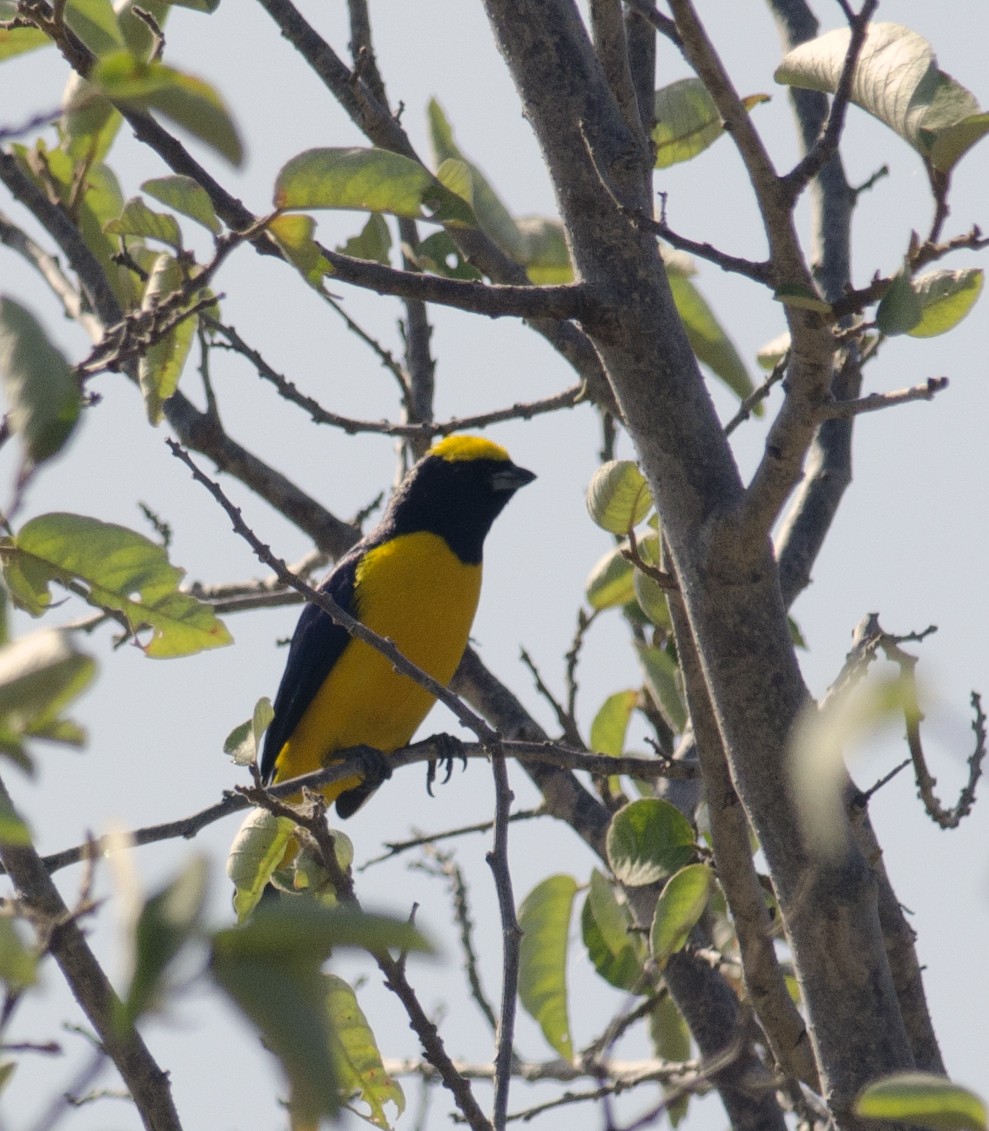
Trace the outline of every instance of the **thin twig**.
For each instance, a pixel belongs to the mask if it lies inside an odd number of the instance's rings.
[[[508,1104],[514,1049],[514,1034],[520,962],[520,948],[522,933],[516,914],[512,880],[508,856],[508,832],[510,811],[514,797],[509,784],[506,760],[502,749],[492,752],[492,770],[495,788],[495,821],[492,850],[485,857],[494,878],[502,930],[502,992],[496,1044],[493,1116],[492,1121],[495,1131],[503,1131],[507,1120]]]
[[[430,834],[421,834],[405,841],[383,842],[386,852],[365,861],[355,869],[360,873],[375,865],[388,861],[412,849],[436,844],[442,841],[472,834],[489,832],[493,827],[494,821],[489,820],[470,825]],[[532,809],[514,811],[508,819],[513,822],[527,820],[547,815],[547,810],[543,805]]]
[[[850,401],[833,401],[823,404],[820,408],[819,413],[822,419],[846,419],[863,414],[918,401],[931,401],[940,392],[947,388],[950,380],[946,377],[932,377],[922,384],[908,388],[887,393],[875,393]]]
[[[696,769],[689,764],[665,760],[588,754],[558,744],[503,740],[502,746],[507,756],[529,765],[584,772],[603,777],[619,774],[648,780],[664,777],[686,780],[696,776]],[[249,807],[243,797],[235,793],[226,793],[221,801],[187,817],[138,829],[127,834],[128,843],[139,846],[180,838],[191,839],[208,826]],[[316,790],[352,776],[365,765],[359,753],[352,757],[341,751],[340,759],[324,769],[268,787],[273,797],[289,797],[305,788]],[[439,742],[427,740],[388,755],[389,765],[396,769],[415,764],[428,763],[444,753]],[[44,857],[43,862],[50,873],[84,860],[87,846],[82,844]],[[489,758],[488,750],[480,743],[463,745],[457,754],[470,759]],[[97,837],[94,851],[102,853],[119,846],[119,837]],[[491,825],[472,827],[437,835],[436,840],[462,832],[486,831]],[[396,850],[404,850],[400,843]]]
[[[849,14],[850,33],[849,44],[826,124],[817,140],[792,170],[781,178],[781,184],[794,201],[814,176],[818,173],[837,151],[853,86],[855,71],[867,35],[870,20],[878,5],[879,0],[865,0],[861,10],[857,15]],[[846,14],[851,12],[846,7]]]
[[[581,402],[586,391],[583,385],[574,385],[560,393],[535,402],[519,403],[489,412],[442,422],[423,422],[406,423],[366,420],[347,417],[328,411],[312,398],[300,392],[294,384],[272,367],[260,353],[248,344],[234,328],[206,316],[207,324],[226,339],[232,349],[249,360],[261,377],[274,385],[282,397],[304,409],[315,423],[338,427],[348,434],[371,433],[424,441],[468,429],[481,428],[512,419],[531,419],[536,416],[572,407]]]

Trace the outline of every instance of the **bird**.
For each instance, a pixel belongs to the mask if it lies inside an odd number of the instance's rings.
[[[439,441],[415,464],[394,493],[379,524],[342,558],[318,588],[363,624],[394,643],[402,654],[443,685],[448,685],[465,651],[480,595],[483,543],[494,521],[517,490],[537,477],[513,462],[504,447],[484,437],[453,434]],[[290,644],[287,662],[273,705],[273,719],[265,735],[260,768],[263,783],[276,784],[330,765],[338,752],[361,746],[386,755],[407,746],[435,701],[433,695],[394,667],[381,652],[350,634],[311,602],[302,611]],[[376,774],[348,776],[320,791],[342,819],[351,816],[376,789],[388,768]]]

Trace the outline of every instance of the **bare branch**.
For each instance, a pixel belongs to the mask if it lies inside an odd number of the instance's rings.
[[[470,834],[489,832],[493,827],[494,821],[483,821],[471,825],[430,834],[422,834],[405,841],[383,842],[386,852],[367,860],[358,867],[356,871],[361,872],[377,864],[382,863],[409,850],[420,847],[434,845],[444,840],[455,838]],[[513,822],[547,816],[547,809],[541,805],[534,809],[514,811],[508,819]]]
[[[826,125],[816,141],[792,170],[782,178],[783,187],[795,201],[813,177],[818,173],[837,151],[844,125],[846,112],[850,99],[856,66],[867,34],[870,21],[880,0],[865,0],[859,14],[849,16],[850,36],[848,47]]]
[[[930,401],[950,384],[948,377],[932,377],[922,384],[908,388],[887,393],[875,393],[850,401],[832,401],[821,406],[820,413],[821,417],[827,419],[846,419],[863,414],[918,401]]]
[[[468,417],[456,418],[443,422],[424,421],[415,423],[363,420],[343,416],[329,411],[312,398],[300,392],[295,385],[271,366],[260,353],[249,345],[233,327],[207,317],[208,325],[226,339],[232,349],[249,360],[261,377],[271,383],[285,399],[304,409],[316,423],[337,427],[349,434],[367,433],[389,435],[426,443],[434,437],[469,429],[481,428],[510,419],[531,419],[539,415],[577,406],[584,397],[584,385],[575,385],[558,394],[535,402],[520,403]]]
[[[657,10],[650,0],[624,0],[627,6],[642,16],[661,34],[677,47],[682,47],[682,41],[674,21]]]

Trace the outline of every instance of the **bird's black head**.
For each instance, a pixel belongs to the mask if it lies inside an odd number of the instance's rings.
[[[535,474],[515,465],[504,448],[485,438],[473,436],[450,436],[437,443],[412,469],[394,495],[382,523],[390,535],[427,531],[441,535],[462,561],[473,564],[481,562],[483,541],[493,522],[517,489],[532,481]]]

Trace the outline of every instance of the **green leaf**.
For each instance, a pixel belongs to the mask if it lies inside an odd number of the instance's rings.
[[[657,1057],[669,1061],[677,1062],[686,1060],[690,1057],[691,1045],[690,1030],[669,994],[665,994],[656,1001],[648,1019],[650,1036]],[[676,1128],[686,1115],[690,1093],[684,1093],[675,1087],[671,1088],[664,1087],[663,1093],[667,1098],[668,1104],[666,1113],[672,1127]]]
[[[5,575],[13,567],[19,575],[13,589],[19,602],[35,615],[50,604],[49,583],[54,580],[72,580],[87,587],[86,599],[93,607],[112,609],[122,613],[135,633],[150,627],[152,636],[142,647],[147,656],[157,658],[186,655],[233,642],[228,631],[209,606],[177,590],[184,571],[169,564],[166,551],[143,536],[124,527],[73,514],[55,513],[34,518],[1,547]],[[33,590],[33,601],[25,602],[22,595]]]
[[[927,164],[946,175],[968,150],[989,131],[989,114],[982,113],[973,94],[939,69],[932,46],[914,31],[893,23],[871,23],[853,76],[851,100],[884,123],[915,148]],[[836,30],[803,44],[786,54],[774,77],[778,82],[834,94],[840,79],[851,35],[848,28]]]
[[[205,189],[190,177],[178,175],[149,179],[141,184],[142,190],[150,196],[178,212],[189,217],[206,228],[216,236],[222,231],[222,225],[217,217],[211,200]]]
[[[976,1094],[942,1077],[920,1072],[911,1072],[886,1077],[871,1084],[859,1095],[854,1106],[855,1113],[864,1118],[898,1122],[939,1131],[985,1131],[989,1126],[986,1105]]]
[[[195,335],[198,323],[198,316],[188,316],[177,322],[168,333],[148,347],[138,361],[138,375],[148,420],[154,426],[160,424],[164,416],[164,405],[175,392]],[[163,254],[157,257],[149,277],[141,306],[142,312],[152,313],[163,303],[182,290],[185,283],[184,271],[176,259],[169,255]]]
[[[62,711],[87,688],[95,676],[96,666],[92,658],[76,649],[68,634],[55,630],[42,630],[0,647],[0,749],[19,751],[19,740],[24,737],[37,737],[79,745],[84,739],[84,733],[61,718]]]
[[[38,954],[22,940],[16,921],[5,916],[0,918],[0,978],[6,985],[9,990],[19,990],[35,982]]]
[[[573,1050],[568,1013],[566,973],[569,927],[577,885],[572,876],[555,874],[538,884],[523,901],[519,914],[519,923],[523,933],[520,952],[519,994],[522,1005],[539,1025],[549,1045],[564,1059],[572,1060]]]
[[[633,591],[639,607],[651,623],[668,631],[672,631],[666,591],[657,579],[650,576],[633,563]],[[637,547],[639,556],[646,565],[658,568],[660,563],[659,534],[650,534],[638,540]]]
[[[287,258],[300,272],[308,283],[317,291],[324,292],[323,277],[335,271],[314,239],[315,221],[308,215],[289,215],[277,215],[268,222],[267,229]]]
[[[33,27],[9,29],[0,28],[0,62],[51,44],[52,40],[41,30]],[[9,20],[16,14],[16,5],[11,0],[7,3],[0,3],[0,19]]]
[[[643,886],[663,879],[690,862],[695,855],[695,834],[690,822],[675,806],[665,800],[654,798],[641,798],[626,805],[614,815],[607,833],[606,847],[609,864],[617,879],[626,886]]]
[[[358,236],[351,238],[336,249],[342,253],[355,258],[363,259],[388,265],[390,261],[391,234],[387,223],[381,213],[372,213]],[[436,233],[437,236],[441,235],[445,236],[445,233]]]
[[[622,554],[622,547],[617,547],[602,557],[593,568],[585,583],[585,598],[592,609],[603,609],[624,606],[634,598],[633,566]]]
[[[661,964],[685,945],[693,928],[703,913],[714,887],[714,874],[706,864],[697,863],[686,866],[674,874],[666,884],[657,902],[650,934],[651,951],[654,958]]]
[[[65,14],[66,23],[92,53],[98,57],[125,47],[125,41],[120,25],[110,0],[72,0],[66,5]]]
[[[700,79],[686,77],[656,91],[654,104],[655,122],[652,136],[656,147],[655,168],[664,168],[690,159],[708,147],[723,134],[723,123],[713,99]]]
[[[391,1127],[383,1107],[387,1103],[394,1104],[398,1116],[405,1110],[405,1098],[401,1086],[385,1069],[374,1035],[359,1005],[353,989],[339,977],[326,975],[326,999],[332,1055],[336,1070],[341,1096],[355,1097],[367,1105],[368,1113],[356,1112],[374,1126],[385,1129]]]
[[[428,106],[428,117],[431,143],[436,162],[440,168],[448,160],[460,161],[469,172],[471,187],[471,203],[480,227],[499,248],[517,262],[528,263],[520,233],[512,216],[481,171],[465,156],[456,143],[451,126],[442,108],[435,99],[431,99]]]
[[[474,216],[468,204],[444,186],[415,160],[385,150],[361,148],[324,148],[305,151],[284,164],[276,179],[273,204],[280,210],[319,209],[345,209],[389,213],[413,219],[431,219],[441,223],[474,226]]]
[[[785,357],[791,346],[791,335],[787,331],[768,341],[759,349],[756,356],[758,365],[764,370],[771,372]]]
[[[574,278],[574,271],[562,224],[558,219],[536,216],[524,216],[516,219],[515,223],[522,242],[522,260],[531,281],[536,285],[560,285],[572,282]]]
[[[217,10],[220,4],[221,0],[168,0],[172,5],[207,14],[211,14]]]
[[[593,719],[590,730],[590,745],[592,750],[614,757],[623,755],[628,725],[638,701],[638,693],[634,690],[625,690],[614,693],[607,698]]]
[[[237,167],[242,163],[244,152],[236,128],[221,97],[208,83],[158,62],[145,62],[126,51],[119,51],[100,59],[90,74],[90,81],[118,107],[160,113],[218,152]]]
[[[261,905],[246,923],[218,931],[213,937],[213,951],[230,958],[289,963],[311,963],[317,966],[324,962],[336,947],[352,947],[374,952],[392,949],[408,952],[432,953],[434,948],[421,932],[407,921],[347,908],[327,908],[306,895],[277,901],[276,906]]]
[[[259,903],[265,888],[281,865],[290,846],[295,847],[294,832],[296,825],[290,818],[276,816],[263,809],[253,809],[246,816],[231,845],[226,864],[226,872],[234,886],[233,904],[239,922],[244,922]]]
[[[689,160],[713,144],[724,132],[722,119],[711,96],[699,78],[688,78],[674,82],[656,91],[654,105],[655,123],[652,136],[656,149],[655,168],[665,168],[677,163]],[[765,94],[746,96],[742,101],[747,109],[771,99]]]
[[[481,272],[467,261],[446,230],[439,230],[421,241],[415,250],[415,260],[420,269],[445,277],[462,279],[477,280],[482,278]]]
[[[613,460],[602,464],[595,473],[587,489],[586,504],[591,518],[600,527],[614,534],[625,534],[644,519],[652,507],[652,499],[646,479],[633,461],[623,460]]]
[[[34,463],[39,463],[58,453],[65,444],[77,423],[81,409],[79,385],[65,357],[48,339],[43,329],[30,312],[9,298],[0,297],[0,378],[8,408],[8,420],[12,431],[21,437],[26,456]]]
[[[242,766],[254,764],[257,760],[263,736],[274,716],[271,700],[263,696],[255,705],[252,718],[241,724],[230,733],[224,743],[224,753],[231,755],[234,764]]]
[[[646,687],[655,703],[674,730],[679,733],[686,727],[687,713],[681,690],[681,676],[675,661],[665,649],[637,642],[636,647],[643,672]]]
[[[218,932],[213,939],[210,969],[216,983],[258,1029],[264,1042],[280,1062],[289,1082],[294,1117],[313,1123],[321,1116],[333,1116],[339,1108],[338,1084],[333,1054],[329,1015],[325,1005],[326,983],[319,969],[331,946],[325,930],[321,933],[323,944],[315,954],[292,945],[291,920],[294,913],[282,914],[301,900],[292,900],[272,912],[261,905],[245,925]],[[273,918],[282,928],[281,937],[272,940]]]
[[[132,973],[129,988],[123,1003],[125,1017],[132,1023],[142,1015],[159,1005],[168,969],[185,944],[200,928],[206,900],[208,879],[208,863],[203,857],[192,858],[173,880],[145,901],[134,926]]]
[[[904,265],[893,278],[889,287],[879,304],[876,315],[876,322],[880,331],[887,336],[894,336],[908,332],[918,325],[921,317],[921,304],[919,296],[913,287],[908,266]]]
[[[461,160],[451,158],[444,161],[440,164],[436,172],[436,178],[439,182],[469,205],[473,207],[473,184],[470,168],[467,163]]]
[[[0,796],[0,844],[23,846],[31,843],[31,835],[28,826],[14,808],[10,802]]]
[[[11,1061],[0,1063],[0,1095],[10,1080],[17,1066],[17,1062]]]
[[[981,294],[984,280],[984,270],[977,268],[955,270],[938,270],[916,278],[912,282],[912,288],[918,298],[921,311],[919,321],[906,332],[913,337],[933,337],[951,330],[968,315]]]
[[[629,933],[630,923],[623,903],[619,902],[611,885],[604,875],[596,870],[592,871],[590,888],[581,913],[582,936],[589,957],[597,972],[605,981],[620,990],[641,993],[646,992],[649,987],[643,976],[643,962],[633,935]]]
[[[832,309],[829,303],[821,297],[817,291],[811,286],[803,284],[783,284],[776,289],[773,296],[775,300],[793,308],[811,311],[823,314],[830,314]]]
[[[711,370],[714,375],[742,400],[754,390],[753,383],[737,350],[705,300],[689,278],[679,272],[668,269],[667,273],[676,306],[692,348],[698,359]],[[761,405],[754,409],[757,415],[761,410]]]
[[[105,159],[123,123],[122,115],[98,89],[76,72],[71,72],[62,97],[62,115],[60,121],[61,147],[72,161],[89,165],[101,162]]]

